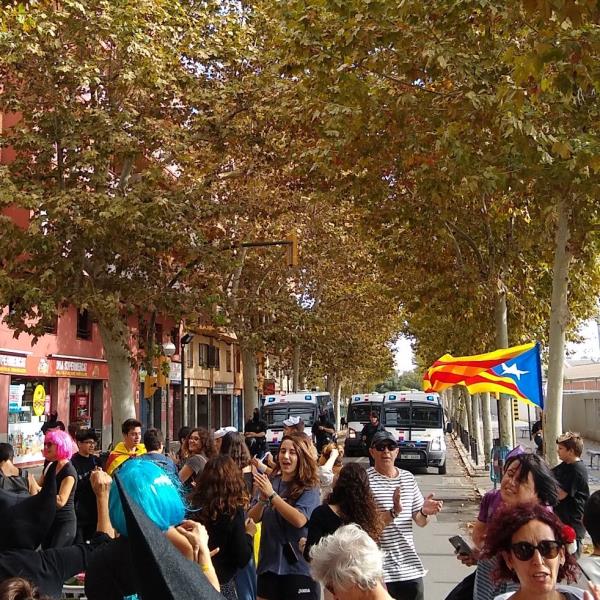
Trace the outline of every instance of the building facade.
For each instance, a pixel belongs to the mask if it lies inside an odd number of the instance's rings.
[[[179,423],[194,427],[204,427],[211,429],[228,426],[234,426],[241,430],[244,422],[242,395],[243,386],[242,377],[241,355],[235,334],[211,327],[202,327],[193,332],[193,339],[185,346],[183,403],[175,424]]]

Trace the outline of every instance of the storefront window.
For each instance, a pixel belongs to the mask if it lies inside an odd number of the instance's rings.
[[[16,464],[43,460],[43,443],[44,435],[40,432],[45,419],[44,413],[48,411],[50,403],[47,381],[13,377],[9,389],[8,432],[8,442],[13,446],[15,455],[14,462]],[[34,410],[34,394],[39,385],[42,389],[37,392],[44,401],[44,409],[42,413],[39,409]],[[36,415],[36,411],[42,414]]]

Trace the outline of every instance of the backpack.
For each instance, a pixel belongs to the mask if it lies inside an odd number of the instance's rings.
[[[3,472],[0,469],[0,489],[10,492],[13,494],[24,495],[29,495],[29,490],[28,471],[25,469],[19,469],[19,475],[11,476],[5,476]]]

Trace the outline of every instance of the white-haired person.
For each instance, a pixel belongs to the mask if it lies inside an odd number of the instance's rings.
[[[334,533],[321,539],[319,543],[311,548],[311,575],[337,600],[393,600],[384,587],[383,578],[383,554],[373,539],[356,524],[349,524],[341,527]]]

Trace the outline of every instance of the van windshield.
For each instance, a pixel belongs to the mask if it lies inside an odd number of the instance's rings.
[[[276,428],[283,429],[283,421],[290,416],[300,417],[304,422],[306,428],[312,427],[314,420],[314,410],[303,407],[277,406],[279,407],[271,407],[265,410],[264,414],[264,418],[269,428]]]
[[[380,406],[375,404],[370,404],[366,403],[364,404],[354,405],[350,405],[348,415],[347,422],[359,422],[365,424],[369,421],[369,417],[371,412],[376,412],[379,416],[380,412]]]
[[[437,406],[412,406],[405,404],[385,407],[385,424],[403,428],[442,428],[442,416],[441,407]]]

